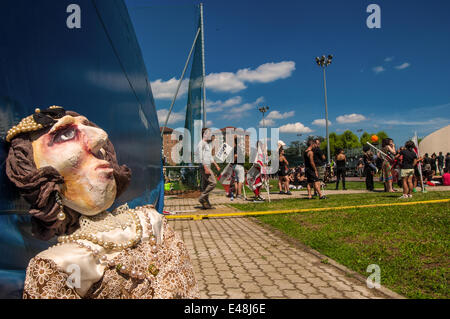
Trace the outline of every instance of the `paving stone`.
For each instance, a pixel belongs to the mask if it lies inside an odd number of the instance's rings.
[[[257,293],[261,291],[260,285],[259,287],[256,283],[252,282],[249,282],[251,283],[242,283],[241,286],[244,292],[249,293]]]
[[[205,291],[200,291],[200,297],[199,295],[200,299],[208,299],[210,298],[206,293]]]
[[[218,283],[216,284],[220,283],[220,280],[218,276],[216,275],[205,275],[204,277],[203,275],[204,282],[207,284],[213,284]]]
[[[287,289],[295,289],[295,287],[292,283],[287,280],[276,280],[275,283],[278,288],[282,290]]]
[[[226,292],[230,299],[244,299],[246,295],[242,290],[243,289],[228,289]]]
[[[237,279],[223,279],[222,282],[223,286],[228,289],[229,288],[239,288],[241,284]]]
[[[341,291],[352,291],[353,289],[352,287],[340,281],[334,281],[329,283],[331,286]]]
[[[354,291],[349,292],[345,291],[344,294],[345,297],[353,299],[367,299],[367,297],[363,296],[361,293]]]
[[[329,287],[318,287],[319,291],[328,298],[334,298],[332,299],[340,298],[344,298],[344,297],[343,293],[338,292],[336,289]]]
[[[310,294],[314,294],[318,292],[319,291],[310,284],[308,283],[304,284],[295,284],[296,288],[302,293],[306,295]]]
[[[284,296],[281,290],[280,290],[274,286],[262,286],[262,289],[267,297],[271,298],[278,297],[284,297]]]
[[[277,267],[277,272],[284,275],[294,275],[295,273],[295,272],[287,267]]]
[[[236,278],[234,274],[229,270],[227,271],[220,271],[219,274],[218,274],[220,278],[224,280],[227,279],[231,279]]]
[[[310,299],[326,299],[326,297],[324,295],[320,294],[311,294],[307,295],[307,298]]]
[[[252,299],[266,299],[267,297],[262,293],[247,293],[247,298]]]
[[[211,275],[216,276],[217,274],[217,269],[215,268],[202,268],[202,274],[205,275]]]
[[[296,275],[286,275],[285,278],[289,280],[291,282],[295,284],[296,283],[307,283],[305,279],[295,274]]]
[[[248,274],[241,274],[237,273],[239,274],[235,274],[235,277],[241,282],[253,282],[254,280],[252,276]]]
[[[273,285],[274,283],[269,277],[263,276],[265,277],[254,277],[255,282],[256,282],[261,285]]]
[[[303,299],[307,298],[306,295],[305,295],[301,293],[297,290],[285,290],[283,289],[282,291],[283,295],[287,297],[289,299]]]
[[[210,295],[210,298],[213,299],[227,299],[229,298],[228,295],[217,295],[214,294]]]
[[[370,289],[366,287],[368,286],[354,286],[353,289],[357,291],[362,294],[362,295],[367,297],[373,295],[371,294],[375,294],[371,291],[376,291],[376,289]]]
[[[207,290],[208,290],[210,295],[214,294],[219,295],[221,295],[225,293],[225,290],[222,284],[208,284],[207,286]]]
[[[328,285],[328,283],[324,281],[317,277],[313,277],[311,278],[307,278],[307,281],[313,285],[315,287],[327,287]]]

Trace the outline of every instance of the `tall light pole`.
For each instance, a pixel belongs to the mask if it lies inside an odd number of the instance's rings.
[[[329,139],[328,120],[328,116],[327,99],[326,78],[326,74],[325,70],[327,66],[331,64],[333,57],[332,55],[328,55],[328,57],[323,56],[321,57],[316,57],[316,62],[318,66],[322,67],[323,71],[324,82],[325,108],[326,133],[327,145],[327,160],[329,164],[330,162],[330,148]]]
[[[259,107],[258,110],[262,113],[263,121],[263,128],[265,128],[265,120],[264,116],[265,114],[269,109],[269,107],[267,106],[262,106],[264,107]]]
[[[299,137],[299,156],[301,159],[301,145],[302,143]],[[300,137],[304,134],[298,133],[297,136]]]

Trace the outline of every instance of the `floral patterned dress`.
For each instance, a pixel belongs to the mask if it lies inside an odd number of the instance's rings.
[[[23,298],[28,299],[79,299],[83,298],[98,299],[133,299],[174,298],[178,299],[185,298],[199,298],[198,288],[193,269],[187,250],[182,240],[171,228],[164,218],[163,225],[163,240],[155,261],[150,251],[151,247],[149,241],[143,241],[132,248],[121,251],[118,257],[121,266],[125,266],[129,269],[135,269],[145,272],[146,277],[142,279],[133,278],[119,271],[117,267],[106,267],[102,278],[91,286],[85,295],[81,296],[76,289],[67,284],[70,275],[58,266],[53,260],[42,258],[38,255],[31,260],[27,269]]]

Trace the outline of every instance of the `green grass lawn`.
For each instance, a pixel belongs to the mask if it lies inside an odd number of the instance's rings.
[[[232,204],[232,206],[240,210],[245,211],[283,210],[288,209],[294,209],[298,208],[305,209],[310,208],[333,207],[359,205],[392,203],[427,200],[433,200],[450,198],[450,191],[437,192],[433,191],[424,194],[419,192],[414,194],[412,198],[408,199],[398,199],[402,194],[401,192],[395,193],[386,193],[382,192],[376,193],[345,194],[333,195],[327,195],[327,200],[321,200],[317,199],[309,200],[305,198],[290,198],[286,196],[286,199],[278,200],[272,200],[272,202],[241,204]],[[265,196],[268,195],[264,193],[261,195]]]
[[[449,279],[450,260],[449,256],[450,236],[450,202],[445,203],[353,209],[276,215],[267,215],[256,217],[261,221],[281,231],[366,277],[370,274],[365,272],[368,265],[377,264],[381,269],[381,284],[409,298],[450,298]],[[239,209],[246,211],[301,208],[330,207],[350,205],[399,202],[398,194],[392,195],[384,193],[333,195],[327,200],[288,199],[259,204],[231,205]],[[405,201],[417,201],[450,198],[450,191],[419,194]]]

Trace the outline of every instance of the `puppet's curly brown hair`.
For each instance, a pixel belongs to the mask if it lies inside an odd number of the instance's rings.
[[[56,193],[61,192],[64,181],[63,177],[57,172],[55,168],[49,166],[37,169],[33,157],[33,151],[31,138],[29,133],[23,133],[14,138],[11,142],[8,157],[6,161],[6,173],[9,178],[15,185],[23,197],[31,206],[29,212],[32,217],[32,231],[35,237],[46,241],[56,235],[60,235],[69,234],[75,231],[79,226],[79,213],[67,207],[64,207],[66,218],[62,221],[57,218],[59,211],[59,206],[56,201]],[[108,140],[106,145],[103,147],[106,153],[105,158],[112,166],[117,187],[116,199],[120,196],[129,184],[131,176],[131,170],[125,165],[120,166],[117,161],[116,155],[113,144]],[[65,115],[80,116],[75,112],[67,111]],[[99,127],[93,123],[89,122],[88,126]]]

